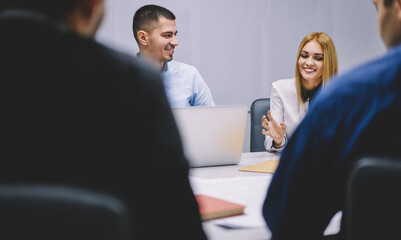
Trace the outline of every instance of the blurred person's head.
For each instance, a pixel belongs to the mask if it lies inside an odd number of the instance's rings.
[[[382,39],[387,48],[390,48],[400,44],[401,42],[401,0],[372,0],[376,8],[377,12],[378,27]]]
[[[13,9],[31,11],[45,16],[53,20],[63,24],[70,28],[72,30],[81,35],[92,36],[96,33],[103,19],[105,9],[104,4],[104,0],[0,0],[0,11],[11,10]]]

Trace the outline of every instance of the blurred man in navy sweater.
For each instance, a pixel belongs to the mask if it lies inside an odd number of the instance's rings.
[[[378,12],[378,25],[384,43],[389,50],[387,54],[382,57],[341,75],[327,84],[326,88],[317,93],[308,113],[304,119],[290,139],[282,154],[278,168],[273,178],[265,201],[263,213],[266,221],[272,232],[273,239],[322,239],[324,231],[335,213],[344,209],[346,180],[350,168],[356,160],[366,155],[386,155],[401,157],[401,5],[401,0],[372,0]],[[342,238],[343,230],[337,237]]]
[[[188,164],[184,157],[180,139],[166,96],[160,74],[138,59],[115,51],[95,42],[92,38],[101,23],[104,13],[104,0],[0,0],[0,16],[1,116],[2,120],[1,131],[2,147],[1,154],[0,181],[4,183],[43,183],[68,185],[100,190],[117,196],[128,206],[133,220],[135,239],[205,239],[197,206],[188,179]]]

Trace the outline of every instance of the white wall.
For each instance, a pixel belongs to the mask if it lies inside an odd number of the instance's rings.
[[[132,34],[132,18],[135,11],[140,7],[147,4],[155,4],[163,6],[171,10],[176,15],[179,45],[176,49],[174,59],[193,65],[199,70],[211,89],[216,105],[237,104],[245,104],[249,106],[255,98],[269,97],[272,82],[281,78],[292,77],[294,73],[298,46],[303,37],[311,32],[318,31],[325,32],[331,36],[337,48],[340,74],[368,60],[381,55],[386,51],[378,33],[376,19],[376,11],[372,2],[368,0],[209,0],[159,0],[155,1],[135,0],[106,0],[106,17],[96,39],[118,50],[124,51],[133,55],[137,53],[138,48]],[[249,151],[249,127],[248,127],[243,151]]]

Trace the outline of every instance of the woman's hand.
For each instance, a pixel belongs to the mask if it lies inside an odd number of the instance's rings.
[[[274,143],[274,147],[280,147],[285,137],[286,131],[286,127],[285,123],[279,123],[272,117],[270,109],[267,113],[267,118],[265,114],[262,117],[262,125],[264,129],[262,129],[262,134],[269,136],[273,139]]]

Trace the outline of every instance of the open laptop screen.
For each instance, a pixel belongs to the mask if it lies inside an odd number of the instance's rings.
[[[221,106],[203,106],[179,108],[172,108],[173,113],[178,127],[183,144],[185,154],[188,159],[190,167],[197,167],[223,165],[238,164],[240,160],[243,147],[248,109],[246,105],[223,105]]]

